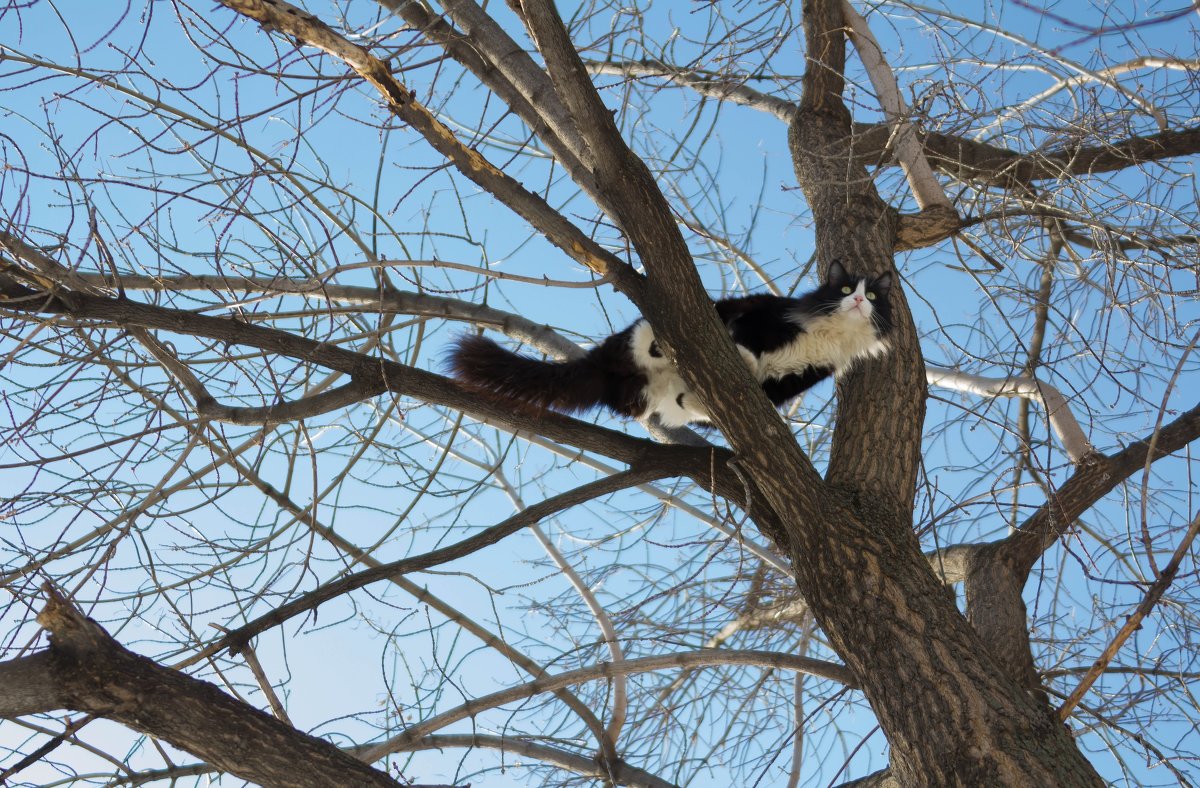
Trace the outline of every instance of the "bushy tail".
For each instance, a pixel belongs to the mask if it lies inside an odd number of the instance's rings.
[[[448,360],[449,371],[460,381],[505,397],[528,403],[536,407],[572,413],[592,408],[604,401],[605,375],[590,355],[563,362],[542,361],[513,353],[491,340],[479,335],[464,335],[456,341]]]

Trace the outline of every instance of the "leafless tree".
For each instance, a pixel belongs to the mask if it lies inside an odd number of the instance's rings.
[[[1200,527],[1191,443],[1199,436],[1196,175],[1200,12],[1188,4],[982,5],[970,13],[900,0],[649,4],[384,0],[296,6],[282,0],[105,4],[12,0],[0,12],[0,208],[4,645],[0,674],[4,782],[46,785],[202,782],[220,774],[257,784],[1004,785],[1192,784],[1198,769],[1195,538]],[[643,314],[716,423],[698,431],[537,411],[466,388],[443,374],[446,343],[465,331],[501,332],[528,352],[567,358]],[[892,352],[809,394],[780,417],[754,383],[708,303],[718,293],[807,290],[837,257],[855,274],[898,271]]]

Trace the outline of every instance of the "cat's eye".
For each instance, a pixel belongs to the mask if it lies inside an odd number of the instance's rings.
[[[848,286],[844,286],[841,290],[842,293],[848,295],[852,293],[852,289]]]
[[[876,300],[876,294],[872,292],[867,292],[866,296],[868,300]]]

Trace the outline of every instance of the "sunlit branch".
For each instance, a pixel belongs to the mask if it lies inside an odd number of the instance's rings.
[[[268,678],[252,646],[246,645],[240,650],[240,655],[255,678],[275,717],[288,725],[293,725],[271,682]]]
[[[1106,68],[1057,79],[1052,85],[1026,99],[1019,104],[1006,110],[979,131],[979,136],[1002,125],[1007,119],[1020,116],[1064,90],[1094,81],[1102,81],[1111,86],[1117,84],[1113,78],[1121,74],[1146,68],[1161,69],[1194,70],[1200,67],[1200,61],[1150,56],[1142,56],[1125,62]],[[1158,123],[1161,130],[1166,130],[1168,126],[1167,114],[1147,103],[1139,103]]]
[[[951,210],[951,205],[922,151],[913,126],[908,120],[909,110],[901,95],[893,72],[883,55],[880,45],[874,37],[866,20],[856,11],[851,0],[842,0],[842,13],[850,31],[849,39],[854,45],[874,87],[881,106],[892,130],[893,142],[891,146],[907,178],[918,207],[923,210],[935,206]]]
[[[1010,30],[1004,29],[988,22],[972,19],[949,11],[944,8],[935,8],[906,1],[908,7],[921,13],[954,21],[966,27],[985,31],[999,38],[1009,40],[1043,57],[1075,75],[1074,79],[1090,81],[1108,88],[1118,93],[1153,117],[1161,129],[1167,128],[1167,119],[1164,111],[1155,106],[1136,92],[1122,85],[1105,72],[1088,68],[1040,45],[1033,41]]]
[[[926,376],[929,384],[989,397],[1019,397],[1036,402],[1042,406],[1054,431],[1071,460],[1077,464],[1084,461],[1095,450],[1083,432],[1070,409],[1066,399],[1057,388],[1045,382],[1026,377],[989,378],[926,365]]]
[[[791,766],[785,788],[797,788],[800,784],[804,762],[804,745],[805,741],[804,718],[804,699],[805,693],[803,673],[797,672],[793,677],[793,717],[795,728],[792,744]]]
[[[429,267],[460,270],[490,279],[505,280],[548,287],[590,289],[613,283],[617,277],[617,271],[611,271],[603,276],[587,281],[575,281],[551,279],[547,277],[532,277],[499,271],[495,269],[437,260],[383,260],[378,262],[359,265],[353,264],[337,267],[342,270],[349,270],[356,267],[381,267],[385,268],[398,267]]]
[[[794,103],[754,90],[744,83],[753,77],[737,80],[708,73],[686,69],[671,65],[659,60],[645,59],[637,61],[601,61],[585,60],[584,64],[591,73],[613,75],[631,79],[653,77],[690,88],[700,95],[729,102],[772,114],[786,123],[790,121],[796,110]]]

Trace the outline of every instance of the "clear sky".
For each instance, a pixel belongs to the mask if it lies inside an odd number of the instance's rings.
[[[371,286],[367,258],[451,262],[509,275],[587,283],[591,276],[468,180],[446,176],[441,157],[403,125],[381,132],[377,97],[353,80],[334,89],[275,39],[221,8],[183,10],[183,27],[172,4],[40,3],[0,15],[0,157],[0,211],[40,245],[65,244],[64,262],[95,270],[89,223],[94,216],[125,274],[311,277],[337,268],[336,284]],[[869,18],[904,92],[935,129],[1001,145],[1059,147],[1065,134],[1049,110],[1085,121],[1095,105],[1121,107],[1108,122],[1113,139],[1157,128],[1138,91],[1164,96],[1169,127],[1196,125],[1195,90],[1171,68],[1134,70],[1114,103],[1093,75],[1135,57],[1195,58],[1197,15],[1142,27],[1125,24],[1174,12],[1167,4],[1108,3],[1105,19],[1061,3],[1045,15],[1022,2],[952,4],[962,23],[937,35],[927,27],[933,11],[914,4],[886,4]],[[384,562],[453,542],[512,513],[511,484],[527,505],[595,477],[596,469],[421,403],[381,399],[296,429],[281,428],[244,456],[247,463],[303,507],[320,495],[316,518]],[[95,612],[125,644],[171,663],[182,611],[193,615],[199,639],[331,577],[346,559],[225,467],[141,517],[105,575],[80,578],[69,570],[94,560],[105,543],[52,567],[101,602]],[[773,116],[675,90],[628,95],[617,79],[601,78],[610,107],[631,101],[618,118],[634,148],[651,161],[688,234],[702,276],[711,293],[809,290],[814,284],[812,219],[791,170],[784,125]],[[276,681],[290,680],[287,709],[297,726],[348,744],[384,724],[396,703],[413,719],[528,678],[406,592],[377,585],[258,639],[258,656]],[[1145,281],[1094,256],[1066,262],[1046,351],[1046,376],[1076,403],[1084,429],[1105,452],[1149,433],[1159,415],[1194,405],[1197,364],[1184,350],[1200,314],[1193,298],[1146,306]],[[544,528],[631,637],[628,655],[701,647],[712,636],[725,594],[744,593],[745,558],[699,518],[640,493],[627,493],[546,522]],[[1042,234],[1007,235],[986,225],[964,239],[897,257],[929,363],[995,377],[1018,371],[1033,321],[1027,305],[1041,273]],[[1017,405],[933,390],[918,521],[928,546],[997,537],[1041,500],[1031,476],[1066,479],[1070,464],[1035,410],[1033,466],[1017,502],[1009,489]],[[593,620],[533,536],[521,532],[491,551],[411,579],[560,671],[606,658]],[[406,33],[389,40],[404,82],[454,130],[597,238],[621,252],[621,240],[498,103]],[[634,307],[607,287],[551,288],[429,266],[394,267],[399,287],[487,304],[547,325],[584,346],[637,318]],[[1104,628],[1103,615],[1138,601],[1127,575],[1110,570],[1128,555],[1082,539],[1048,554],[1046,576],[1026,589],[1031,612],[1048,638],[1063,621]],[[123,399],[90,396],[88,379],[54,366],[3,373],[14,414],[36,411],[40,397],[78,396],[79,407],[44,444],[0,446],[0,465],[67,452],[97,436],[116,439],[148,425]],[[136,502],[164,476],[173,484],[214,459],[209,447],[193,447],[176,469],[183,444],[145,438],[121,461],[124,444],[103,453],[114,469],[111,491],[76,512],[65,506],[28,515],[49,545],[76,538]],[[1188,160],[1132,207],[1123,199],[1146,188],[1137,173],[1098,179],[1091,194],[1055,193],[1056,204],[1122,221],[1133,211],[1162,233],[1183,232],[1195,218],[1194,161]],[[642,20],[651,40],[619,35],[620,56],[756,68],[734,30],[715,51],[694,42],[707,31],[704,3],[653,3]],[[1146,492],[1137,484],[1088,515],[1084,530],[1134,532],[1140,505],[1165,524],[1195,510],[1193,463],[1188,458],[1156,465]],[[885,765],[879,733],[853,757],[847,754],[875,722],[854,697],[828,701],[844,732],[809,742],[805,785],[827,785],[850,756],[846,779]],[[227,398],[252,404],[275,384],[294,394],[310,381],[288,364],[210,364],[189,338],[171,335],[180,353],[195,353]],[[742,712],[762,722],[762,785],[780,784],[790,759],[788,714],[769,714],[789,697],[791,678],[765,678]],[[797,4],[764,10],[763,29],[783,30],[766,88],[795,100],[802,66]],[[388,330],[402,360],[436,371],[461,322],[400,320]],[[285,307],[298,310],[275,326],[321,326],[353,345],[381,321],[301,314],[300,300],[220,306],[202,295],[180,304],[236,316]],[[69,497],[92,457],[2,471],[5,488]],[[827,461],[831,386],[824,383],[799,405],[796,434],[820,468]],[[715,753],[690,785],[728,785],[723,742],[701,699],[679,715]],[[486,753],[419,755],[403,769],[424,781],[461,779],[498,758]],[[1189,662],[1186,629],[1151,620],[1136,647],[1179,667]],[[1126,751],[1127,774],[1104,751],[1102,731],[1085,740],[1090,758],[1116,784],[1170,784]],[[227,572],[202,551],[205,541],[248,549],[285,530],[284,545]],[[203,46],[216,28],[251,57],[282,57],[278,73],[230,79],[236,49]],[[852,58],[847,101],[859,121],[879,120],[875,99]],[[189,405],[142,356],[121,357],[169,404],[186,412]],[[715,511],[703,490],[660,484],[724,525],[741,523],[741,511]],[[556,714],[517,713],[520,726],[564,737],[577,733]],[[913,211],[898,171],[876,177],[885,200]],[[1195,752],[1194,725],[1177,717],[1159,737]],[[24,647],[35,630],[12,605],[6,645]],[[640,628],[639,620],[675,604],[679,631]],[[802,633],[787,631],[773,640],[748,635],[737,645],[794,649]],[[1076,666],[1095,654],[1058,652],[1038,645],[1044,664]],[[476,785],[527,785],[526,771],[490,772]],[[336,13],[367,14],[360,5],[308,7],[337,28]],[[985,213],[996,204],[974,194],[958,205],[965,216]],[[253,704],[265,701],[242,669],[232,679]],[[1178,289],[1195,288],[1194,271],[1161,274]],[[591,23],[595,35],[631,20],[599,14]],[[5,724],[0,742],[17,747],[29,732]],[[226,426],[228,446],[251,439],[255,430]],[[477,721],[479,732],[506,732],[499,715]],[[642,436],[641,426],[598,415],[601,422]],[[994,272],[968,242],[1006,264]],[[20,776],[39,785],[53,778],[32,768]],[[1096,26],[1127,28],[1122,35],[1089,33]],[[171,587],[162,595],[142,595],[155,582]],[[635,753],[653,748],[643,737],[628,744]],[[1135,252],[1130,270],[1153,265]],[[699,590],[667,596],[676,583]],[[6,562],[27,549],[13,541]]]

